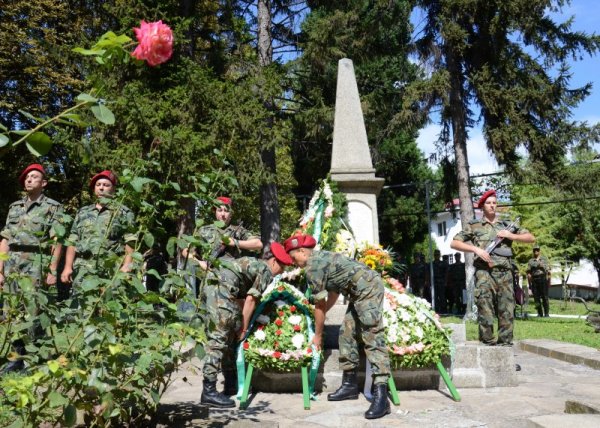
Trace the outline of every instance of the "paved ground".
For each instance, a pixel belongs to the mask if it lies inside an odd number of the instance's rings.
[[[405,427],[570,427],[583,428],[600,426],[600,415],[563,415],[567,401],[582,404],[584,408],[600,410],[600,371],[583,364],[575,364],[521,350],[515,349],[515,359],[523,369],[518,373],[519,387],[476,389],[461,389],[462,402],[454,402],[446,390],[410,391],[400,391],[401,406],[392,408],[392,414],[376,421],[367,421],[362,417],[369,404],[361,394],[359,400],[333,403],[327,401],[323,393],[311,405],[311,410],[303,410],[302,394],[286,394],[256,393],[246,411],[206,409],[198,405],[202,387],[199,361],[195,359],[187,363],[177,372],[175,381],[161,400],[166,426],[247,427]],[[558,342],[539,344],[535,349],[544,349],[565,344]]]

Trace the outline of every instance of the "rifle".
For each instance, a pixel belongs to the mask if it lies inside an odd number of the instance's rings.
[[[211,259],[216,259],[222,256],[225,251],[226,247],[225,243],[221,242],[217,247],[213,249],[210,255]],[[237,239],[236,237],[240,230],[242,229],[243,225],[243,221],[241,221],[231,235],[232,236],[227,236],[227,238],[232,239]]]
[[[497,248],[503,240],[504,238],[496,236],[496,237],[484,250],[489,254],[494,254],[499,256],[508,257],[512,256],[512,249],[501,249]],[[513,234],[518,229],[521,217],[517,217],[514,221],[506,226],[503,230],[507,230]],[[474,260],[475,262],[480,256],[476,256]]]

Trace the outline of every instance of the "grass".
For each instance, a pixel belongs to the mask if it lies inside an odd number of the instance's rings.
[[[535,315],[527,319],[515,319],[514,340],[535,339],[550,339],[587,346],[593,348],[600,349],[600,333],[595,333],[594,329],[586,323],[585,318],[539,318]],[[550,309],[550,314],[571,315],[585,315],[586,311],[581,303],[570,302],[565,305],[559,300],[551,300]],[[466,321],[466,328],[467,340],[478,340],[478,327],[476,321]],[[443,324],[454,323],[463,323],[462,318],[456,317],[442,317]],[[600,305],[594,304],[594,310],[600,310]],[[530,300],[530,308],[532,307]]]

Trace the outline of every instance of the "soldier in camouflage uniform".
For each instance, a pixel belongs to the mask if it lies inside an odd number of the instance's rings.
[[[551,271],[548,259],[540,254],[540,247],[536,245],[533,248],[533,258],[528,261],[527,276],[529,286],[532,290],[537,311],[539,317],[549,317],[549,310],[548,289],[550,285],[551,277]]]
[[[422,297],[431,302],[429,282],[429,266],[424,261],[423,255],[417,252],[414,256],[414,263],[410,265],[409,283],[412,293],[416,296]]]
[[[511,263],[512,252],[511,247],[513,241],[532,243],[535,239],[533,235],[525,229],[518,229],[513,233],[507,229],[508,223],[497,219],[496,214],[497,200],[495,190],[489,190],[478,200],[478,207],[483,210],[483,218],[471,220],[454,238],[451,244],[451,248],[465,252],[473,252],[476,256],[474,264],[475,270],[475,286],[474,297],[478,308],[479,340],[488,345],[512,345],[515,302],[514,298],[513,281]],[[490,255],[484,250],[496,237],[503,238],[500,244]],[[498,339],[494,340],[494,326],[495,316],[498,316]]]
[[[93,176],[90,182],[90,188],[97,199],[96,203],[81,208],[77,213],[68,238],[69,245],[66,252],[65,263],[61,276],[63,282],[73,284],[73,297],[76,298],[84,278],[91,274],[110,278],[114,274],[115,268],[119,266],[122,273],[131,271],[133,247],[136,239],[135,233],[135,219],[131,210],[113,199],[118,181],[114,173],[107,169]]]
[[[281,245],[275,242],[271,246],[271,254],[266,261],[248,257],[223,262],[220,267],[208,273],[209,279],[204,288],[207,312],[206,318],[207,334],[206,356],[203,367],[204,380],[201,403],[211,406],[223,408],[234,407],[236,403],[225,395],[235,395],[237,388],[235,372],[235,355],[236,339],[244,336],[253,312],[264,291],[271,282],[274,275],[280,274],[286,265],[290,265],[292,261]],[[225,389],[223,394],[216,390],[217,375],[221,368],[225,376]],[[245,299],[244,310],[240,311],[242,299]]]
[[[57,268],[60,258],[62,243],[56,238],[64,233],[62,205],[56,201],[45,196],[43,191],[47,184],[46,175],[43,165],[33,164],[26,167],[19,177],[19,181],[27,193],[26,197],[10,205],[5,227],[0,233],[0,253],[8,253],[8,259],[6,263],[0,258],[0,287],[11,293],[18,293],[20,289],[19,284],[21,275],[29,277],[35,287],[54,286],[57,280]],[[33,318],[34,326],[30,331],[29,338],[34,339],[42,334],[41,328],[36,322],[39,308],[34,304],[35,313],[28,313]],[[3,368],[3,373],[20,370],[24,367],[23,361],[19,359],[10,362]],[[13,343],[14,350],[22,356],[25,352],[23,339],[19,339]],[[23,314],[27,313],[29,304],[23,310]]]
[[[350,301],[339,335],[340,365],[343,371],[342,386],[335,392],[328,395],[328,401],[338,401],[358,398],[358,388],[356,376],[356,370],[359,364],[359,340],[363,343],[367,358],[373,367],[374,392],[371,406],[365,414],[366,419],[380,418],[391,412],[387,394],[387,384],[391,371],[382,318],[382,311],[384,292],[384,284],[380,275],[363,264],[355,260],[337,253],[312,250],[316,245],[315,239],[309,235],[296,235],[287,239],[283,244],[297,266],[304,268],[307,282],[313,293],[315,304],[315,334],[313,342],[317,347],[321,346],[326,311],[333,306],[341,293]]]
[[[465,264],[461,260],[461,253],[456,252],[454,263],[448,266],[446,285],[446,292],[449,311],[454,311],[461,315],[465,313],[465,305],[463,301],[463,292],[466,288],[466,279]]]

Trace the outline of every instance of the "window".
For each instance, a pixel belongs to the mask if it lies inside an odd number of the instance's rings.
[[[445,221],[442,221],[444,222],[438,223],[438,236],[444,236],[447,234],[446,223]]]

